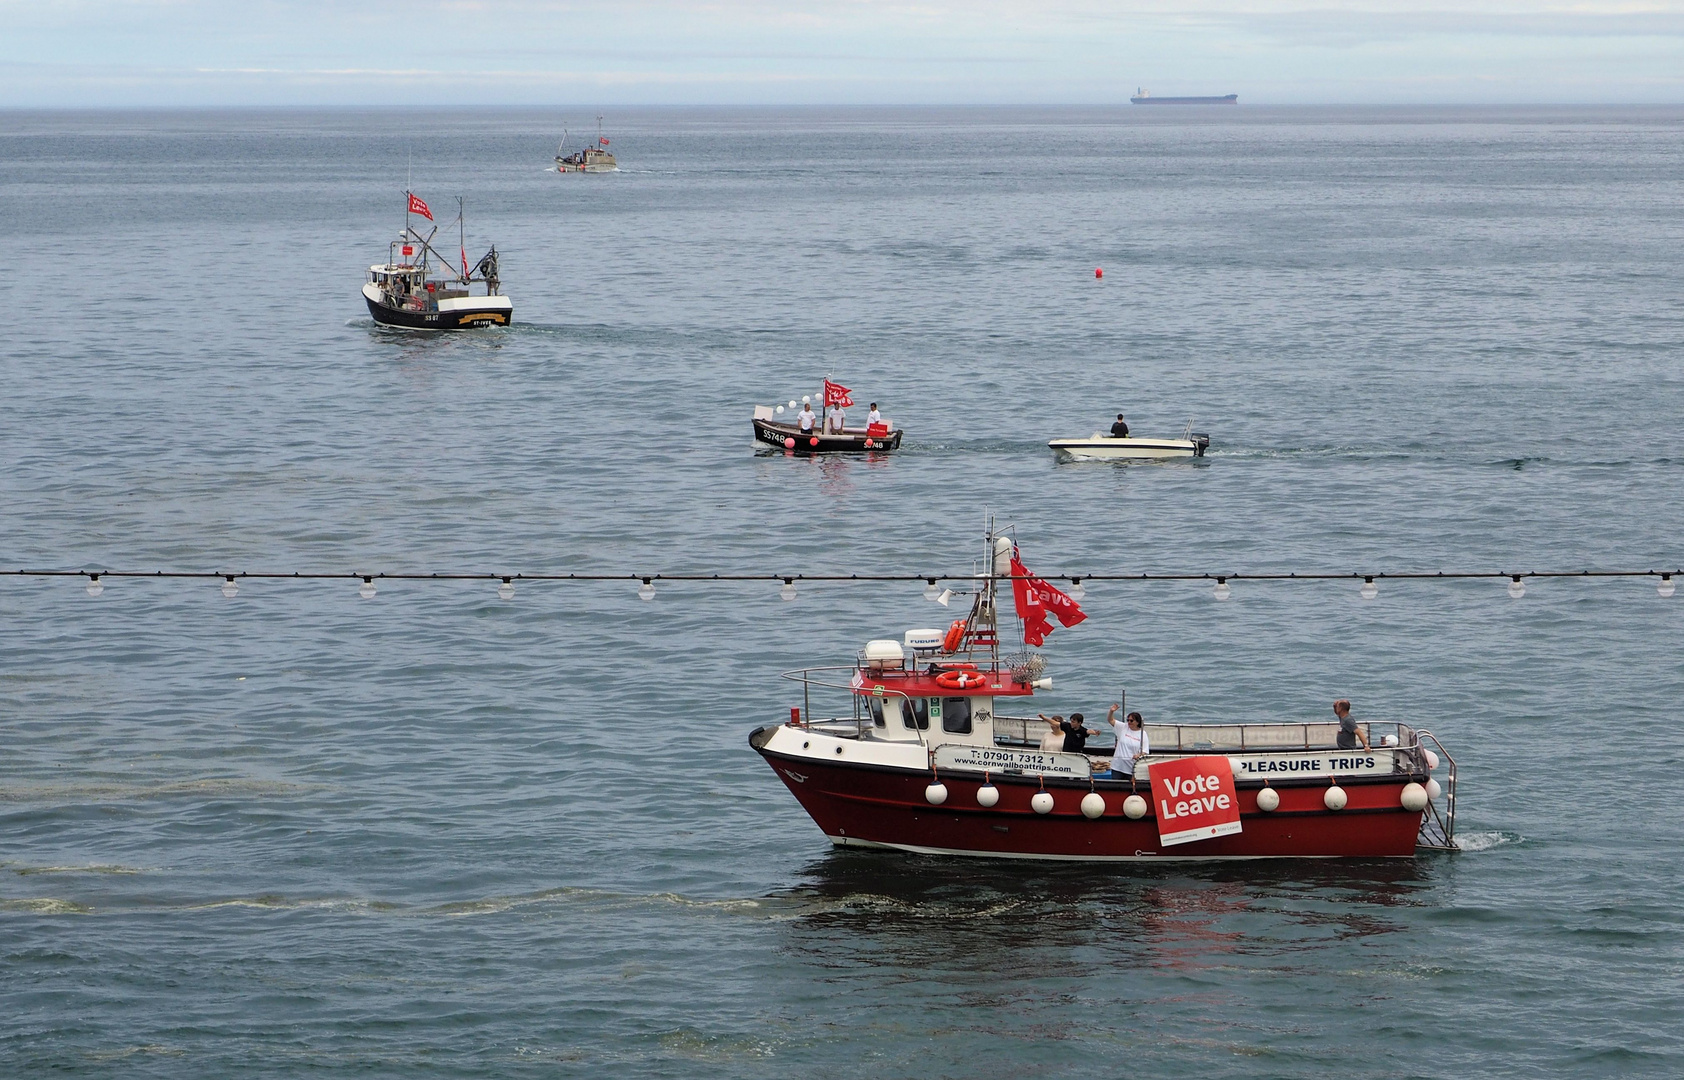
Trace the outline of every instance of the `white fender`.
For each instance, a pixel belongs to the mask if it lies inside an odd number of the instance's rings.
[[[1044,791],[1039,791],[1031,799],[1032,809],[1038,814],[1044,815],[1050,813],[1054,807],[1054,800],[1051,794]]]
[[[1106,808],[1104,798],[1096,792],[1090,792],[1083,797],[1080,806],[1083,815],[1090,819],[1097,819],[1103,815]]]
[[[1130,794],[1123,803],[1123,814],[1131,820],[1139,820],[1147,814],[1148,806],[1147,801],[1137,794]]]
[[[1258,792],[1257,799],[1257,806],[1260,811],[1271,812],[1279,808],[1280,798],[1278,793],[1274,788],[1265,787]]]
[[[948,792],[944,784],[937,782],[929,784],[925,791],[926,800],[933,805],[941,805],[947,800]]]
[[[979,788],[976,794],[976,798],[979,805],[985,808],[991,808],[998,804],[1000,796],[998,788],[991,784],[986,784]]]
[[[1342,810],[1347,805],[1348,799],[1347,795],[1343,788],[1335,785],[1328,788],[1324,794],[1324,805],[1330,810],[1335,811]]]
[[[1406,809],[1413,812],[1419,812],[1425,808],[1429,800],[1427,790],[1420,784],[1412,782],[1404,787],[1400,794],[1400,803]]]

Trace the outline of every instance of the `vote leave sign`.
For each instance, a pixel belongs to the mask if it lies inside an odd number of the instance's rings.
[[[1242,828],[1230,761],[1225,755],[1185,758],[1153,763],[1148,767],[1161,845],[1169,846],[1241,832]]]

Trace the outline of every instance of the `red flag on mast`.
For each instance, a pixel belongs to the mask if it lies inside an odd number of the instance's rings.
[[[605,146],[610,145],[610,140],[606,137],[599,137],[599,145]]]
[[[1021,562],[1014,545],[1011,562],[1013,594],[1017,613],[1024,623],[1024,638],[1027,645],[1040,646],[1053,628],[1047,617],[1049,611],[1064,627],[1071,627],[1085,620],[1086,616],[1070,597],[1042,580],[1031,576]]]
[[[838,405],[845,407],[853,407],[850,388],[831,382],[827,377],[824,381],[824,406]]]
[[[421,215],[431,221],[433,217],[426,203],[417,196],[412,193],[408,193],[408,212]]]

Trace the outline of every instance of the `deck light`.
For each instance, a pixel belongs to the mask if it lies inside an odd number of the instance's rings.
[[[1511,575],[1511,579],[1507,587],[1508,595],[1512,598],[1517,599],[1521,598],[1525,595],[1526,589],[1520,575]]]
[[[648,601],[652,601],[655,595],[655,587],[652,583],[650,578],[644,577],[638,591],[638,595],[641,600]]]
[[[1675,593],[1675,586],[1672,580],[1672,574],[1662,574],[1657,589],[1658,595],[1662,598],[1671,598]]]
[[[1232,592],[1230,587],[1227,583],[1225,577],[1218,577],[1213,593],[1214,598],[1219,601],[1223,601],[1228,600],[1231,596]]]
[[[225,575],[225,580],[220,589],[223,596],[231,599],[237,596],[238,588],[234,575]]]
[[[1080,577],[1074,577],[1070,579],[1071,581],[1071,587],[1067,594],[1071,600],[1080,602],[1085,596],[1085,589],[1082,584]]]
[[[791,577],[784,577],[782,586],[779,592],[780,598],[787,602],[795,600],[797,595],[797,589]]]
[[[87,594],[91,597],[98,597],[103,593],[104,587],[100,582],[98,574],[91,574],[90,579],[86,587]]]
[[[358,591],[358,596],[365,600],[372,600],[376,595],[377,591],[371,577],[364,576]]]
[[[927,579],[927,585],[923,593],[925,599],[933,602],[937,600],[940,593],[934,578]]]
[[[513,599],[515,591],[510,577],[503,577],[497,591],[497,595],[501,600],[508,601]]]
[[[1360,596],[1365,600],[1372,600],[1376,598],[1378,593],[1378,588],[1372,576],[1365,576],[1363,585],[1360,590]]]

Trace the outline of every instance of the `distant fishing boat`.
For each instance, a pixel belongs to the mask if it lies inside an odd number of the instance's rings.
[[[405,230],[389,246],[388,263],[372,265],[362,291],[371,315],[377,323],[416,329],[446,330],[488,326],[506,326],[512,324],[512,300],[500,292],[498,254],[494,245],[470,271],[465,255],[465,226],[459,200],[459,228],[460,268],[430,245],[439,228],[436,224],[424,237],[410,222],[415,214],[433,220],[428,204],[411,192],[407,192]],[[485,295],[474,296],[469,288],[475,281],[484,284]],[[431,254],[445,273],[436,274]]]
[[[1200,96],[1154,97],[1144,88],[1137,88],[1136,96],[1131,97],[1131,103],[1139,105],[1237,105],[1237,94],[1230,94],[1223,96]]]
[[[564,155],[568,132],[566,128],[555,159],[558,173],[594,173],[618,171],[617,163],[613,154],[605,148],[610,145],[610,139],[603,134],[602,127],[603,116],[598,115],[598,138],[595,145],[589,145],[570,155]]]

